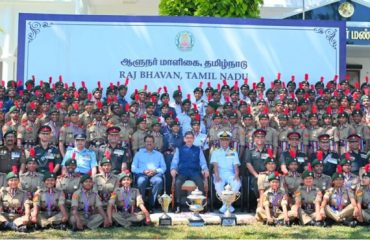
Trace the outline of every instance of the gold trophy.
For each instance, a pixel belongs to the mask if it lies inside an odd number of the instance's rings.
[[[228,184],[225,186],[225,190],[221,192],[221,194],[216,193],[217,198],[221,201],[226,205],[226,210],[224,214],[221,218],[221,225],[224,226],[234,226],[237,224],[237,220],[235,216],[231,214],[230,209],[231,204],[236,201],[237,201],[240,196],[240,192],[234,193],[236,192],[232,191],[232,187]]]
[[[172,220],[168,213],[169,206],[172,200],[171,196],[167,195],[165,191],[164,194],[162,196],[158,196],[158,201],[161,206],[164,213],[160,216],[159,221],[159,225],[162,226],[171,226],[172,224]]]
[[[187,197],[191,202],[191,204],[190,205],[187,201],[186,203],[189,207],[189,208],[193,213],[193,215],[188,219],[189,221],[189,226],[204,226],[204,221],[201,217],[199,213],[200,212],[203,210],[207,203],[206,201],[203,205],[203,201],[207,198],[204,196],[203,196],[201,191],[197,188],[195,190],[191,192],[191,194]]]

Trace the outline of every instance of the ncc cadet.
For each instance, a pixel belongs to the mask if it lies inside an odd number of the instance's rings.
[[[182,134],[180,130],[180,126],[179,122],[175,120],[171,124],[171,131],[168,133],[164,134],[164,139],[163,154],[166,165],[166,170],[165,174],[166,180],[166,192],[170,193],[171,187],[171,181],[170,168],[173,156],[176,148],[180,148],[183,144],[183,138]]]
[[[285,191],[288,196],[288,203],[290,207],[293,204],[294,200],[294,194],[295,192],[301,184],[302,183],[302,179],[301,174],[297,171],[299,167],[298,158],[295,154],[295,152],[291,150],[289,156],[286,156],[285,161],[288,170],[287,174],[281,177],[281,184]]]
[[[39,144],[34,147],[35,154],[35,158],[38,165],[38,171],[41,173],[47,172],[49,168],[49,166],[51,163],[54,167],[53,173],[57,174],[61,169],[60,165],[62,161],[61,155],[58,148],[54,145],[52,144],[51,139],[52,138],[51,134],[52,130],[50,126],[46,125],[42,125],[38,130],[38,132]]]
[[[361,151],[367,152],[370,148],[369,149],[370,143],[370,131],[369,126],[363,123],[362,124],[363,115],[362,111],[359,108],[359,102],[358,105],[356,103],[356,109],[352,111],[352,117],[353,123],[351,124],[354,128],[356,130],[356,134],[360,136],[362,139],[360,146]]]
[[[359,187],[356,191],[356,198],[357,206],[359,210],[359,214],[358,218],[359,222],[364,223],[368,225],[370,224],[370,164],[369,164],[365,166],[365,171],[362,176],[363,182],[362,186]]]
[[[287,137],[288,137],[289,149],[281,154],[279,159],[281,166],[281,171],[285,174],[289,173],[287,168],[288,164],[287,160],[292,159],[296,159],[296,163],[298,164],[298,168],[297,171],[301,173],[302,173],[306,164],[308,160],[306,156],[299,148],[299,144],[301,137],[301,135],[297,132],[290,132]]]
[[[34,195],[34,194],[39,188],[43,186],[43,174],[37,172],[38,165],[35,156],[35,152],[33,148],[30,149],[30,154],[26,161],[26,167],[27,171],[26,172],[19,175],[20,185],[19,185],[21,189],[27,192],[27,196],[31,201]]]
[[[346,189],[351,191],[355,194],[355,190],[359,187],[360,183],[360,179],[359,176],[352,173],[351,172],[351,167],[352,169],[351,163],[350,156],[348,152],[346,155],[345,153],[345,158],[341,159],[340,164],[342,166],[343,172],[344,185],[346,188]]]
[[[245,152],[250,149],[253,149],[253,134],[256,129],[254,125],[254,120],[252,114],[250,114],[250,108],[248,112],[242,116],[243,123],[245,135]]]
[[[83,126],[86,128],[93,120],[94,119],[93,112],[93,108],[94,104],[92,100],[92,97],[91,92],[88,96],[88,99],[84,100],[85,104],[84,113],[83,111],[80,115],[79,113],[79,118],[82,125]]]
[[[318,151],[315,158],[312,162],[312,165],[311,163],[314,173],[314,185],[315,187],[320,189],[324,194],[325,192],[325,191],[331,187],[331,183],[332,183],[331,177],[323,173],[324,169],[323,160],[323,153],[322,151]]]
[[[20,110],[17,106],[13,106],[9,109],[8,113],[10,116],[10,120],[5,123],[2,128],[2,132],[5,133],[10,129],[18,129],[18,128],[20,124],[19,118]]]
[[[194,145],[199,147],[204,151],[208,150],[209,148],[209,143],[207,134],[201,132],[201,123],[197,118],[191,121],[192,131],[194,135]]]
[[[188,94],[187,98],[183,100],[182,105],[182,112],[177,117],[179,120],[183,135],[184,135],[184,133],[191,130],[191,119],[189,115],[189,113],[191,106],[190,95]]]
[[[71,158],[65,162],[66,171],[67,172],[57,177],[56,184],[56,189],[63,191],[63,192],[65,196],[65,204],[68,209],[72,208],[71,207],[71,202],[73,193],[79,188],[81,175],[77,173],[75,173],[75,170],[77,166],[76,160]]]
[[[22,232],[27,232],[27,227],[29,224],[29,220],[31,208],[31,202],[28,198],[26,192],[18,188],[19,183],[19,179],[17,174],[13,172],[9,172],[6,177],[7,187],[0,188],[0,224],[2,229],[9,230],[14,230]]]
[[[338,123],[339,143],[339,150],[340,154],[343,154],[348,151],[349,148],[348,143],[348,137],[356,132],[352,125],[351,126],[348,122],[349,120],[349,116],[347,112],[339,112],[338,117]]]
[[[319,120],[316,107],[314,104],[312,107],[311,113],[308,116],[308,124],[309,122],[307,129],[309,136],[309,147],[308,152],[309,154],[314,153],[316,153],[319,147],[318,139],[318,135],[319,136],[324,133],[324,129],[318,125]]]
[[[145,115],[140,117],[136,120],[137,129],[133,134],[131,139],[131,143],[133,154],[140,150],[139,149],[144,147],[144,138],[147,134],[148,127],[147,126],[146,119]]]
[[[127,169],[127,171],[120,173],[118,177],[120,183],[120,187],[115,189],[111,194],[107,211],[108,221],[111,225],[113,222],[120,225],[124,227],[128,227],[135,223],[141,223],[145,218],[146,224],[150,223],[150,215],[148,211],[145,207],[144,202],[140,193],[138,189],[131,187],[132,179],[131,173]]]
[[[110,155],[110,163],[112,167],[112,170],[111,168],[113,174],[118,174],[123,171],[129,168],[128,155],[127,147],[124,147],[120,144],[119,139],[121,130],[120,128],[116,126],[111,126],[113,127],[109,127],[106,131],[108,141],[107,144],[100,146],[97,157],[100,164],[104,157],[106,152],[109,151]]]
[[[102,103],[98,101],[97,106],[97,107],[93,112],[94,119],[87,125],[86,130],[87,141],[89,145],[92,150],[97,151],[101,145],[105,144],[106,140],[106,134],[107,124],[102,121],[103,116]]]
[[[66,226],[68,219],[68,215],[67,210],[65,207],[65,196],[64,192],[55,188],[56,180],[56,176],[54,173],[46,172],[43,178],[44,184],[44,188],[40,189],[34,194],[33,201],[33,208],[31,214],[31,223],[35,224],[43,229],[50,226],[56,229],[66,230]]]
[[[173,96],[174,102],[171,103],[170,106],[175,109],[176,115],[179,115],[180,114],[182,110],[181,108],[182,98],[182,93],[181,88],[182,87],[178,86],[178,89],[173,92]]]
[[[292,132],[292,130],[289,126],[288,124],[289,118],[288,114],[286,114],[280,113],[278,116],[279,128],[277,129],[278,139],[278,154],[279,156],[282,152],[287,151],[289,147],[288,142],[288,133]]]
[[[356,134],[352,134],[347,137],[347,140],[349,149],[351,164],[351,172],[355,174],[358,174],[361,167],[365,166],[367,162],[367,157],[366,153],[361,151],[360,149],[361,137]],[[345,158],[346,153],[341,154],[341,159]]]
[[[127,107],[126,111],[122,112],[121,115],[121,119],[120,123],[115,126],[118,127],[122,130],[119,133],[120,137],[119,137],[121,145],[127,149],[127,152],[131,159],[131,138],[134,132],[134,129],[130,126],[129,121],[129,110]]]
[[[162,152],[163,148],[163,136],[160,132],[160,130],[161,122],[156,119],[153,119],[151,125],[151,131],[148,132],[148,134],[153,136],[155,140],[155,150]]]
[[[220,112],[216,111],[213,116],[213,124],[208,133],[210,146],[211,148],[211,152],[214,148],[218,148],[219,146],[219,142],[217,134],[223,131],[228,129],[222,125],[222,120],[223,116]]]
[[[100,163],[101,172],[99,174],[95,175],[94,180],[93,178],[94,185],[93,189],[98,193],[102,202],[104,208],[106,208],[111,194],[114,190],[119,185],[119,181],[117,175],[114,175],[111,170],[112,170],[111,157],[111,153],[109,150],[105,152],[105,156],[104,157]]]
[[[93,191],[93,182],[92,178],[88,175],[83,175],[80,180],[81,188],[73,193],[72,198],[72,208],[71,215],[69,221],[74,230],[82,230],[86,227],[90,229],[97,229],[100,225],[104,223],[104,227],[109,227],[110,225],[107,217],[102,206],[102,202],[97,192]]]
[[[327,112],[322,115],[323,124],[322,126],[324,130],[324,133],[329,135],[329,136],[330,144],[329,142],[330,151],[334,152],[339,153],[339,134],[338,129],[337,127],[333,125],[331,109],[330,107],[331,106],[327,107],[326,111]]]
[[[330,145],[331,140],[330,139],[330,135],[326,133],[325,133],[318,136],[319,146],[319,147],[316,153],[312,153],[310,156],[310,160],[312,163],[317,156],[317,154],[319,151],[321,155],[321,159],[323,166],[323,173],[327,175],[331,176],[335,173],[336,167],[336,166],[339,162],[339,157],[338,153],[331,150]]]
[[[273,155],[273,153],[272,149],[268,149],[268,156],[264,161],[265,167],[265,171],[261,172],[258,173],[257,182],[257,186],[259,194],[259,196],[262,196],[264,193],[269,187],[269,183],[268,178],[271,173],[274,173],[277,169],[277,162]],[[259,201],[258,205],[259,207],[263,207],[262,205],[262,201]]]
[[[52,108],[49,113],[49,117],[50,121],[45,124],[51,128],[51,142],[54,146],[58,146],[59,140],[60,129],[63,123],[60,120],[60,113],[58,108],[56,107],[54,108]],[[60,103],[56,103],[58,107],[60,108]]]
[[[20,170],[21,173],[25,171],[25,156],[24,151],[19,148],[15,145],[16,141],[16,133],[13,129],[9,128],[4,134],[4,146],[0,146],[0,172],[5,173],[10,172],[15,167]]]
[[[290,224],[290,220],[293,220],[293,215],[289,216],[288,209],[288,203],[287,196],[284,191],[280,187],[280,177],[278,172],[275,172],[269,175],[268,179],[270,186],[264,193],[261,197],[262,207],[258,207],[256,211],[256,217],[257,221],[265,222],[269,225],[284,225],[288,226]]]
[[[145,113],[146,119],[147,124],[150,130],[152,129],[152,124],[156,118],[154,115],[155,103],[151,101],[150,101],[146,103],[146,109]]]
[[[223,131],[218,134],[220,141],[220,148],[215,149],[212,154],[210,162],[213,166],[214,176],[214,183],[216,192],[219,196],[224,189],[225,184],[230,184],[233,192],[239,192],[241,185],[239,170],[240,163],[238,155],[236,149],[230,148],[230,140],[232,137],[231,132]],[[220,212],[223,213],[226,211],[226,206],[225,204],[220,208]],[[233,212],[234,208],[230,205],[230,211]]]
[[[27,120],[23,121],[22,122],[18,128],[17,133],[17,146],[20,148],[24,147],[25,149],[29,149],[35,145],[36,144],[37,136],[37,132],[39,127],[36,123],[37,110],[34,102],[32,102],[29,107],[27,111]]]
[[[120,111],[121,109],[119,104],[115,102],[113,102],[109,107],[110,112],[110,116],[108,121],[108,125],[115,125],[119,123],[120,121]]]
[[[265,140],[265,144],[267,148],[272,148],[275,156],[277,152],[278,142],[278,136],[277,131],[269,126],[269,117],[268,113],[261,113],[259,116],[259,121],[261,129],[264,129],[266,132]]]
[[[197,106],[198,111],[199,109],[199,113],[200,115],[202,119],[205,115],[207,104],[207,103],[203,98],[203,93],[202,82],[200,82],[198,87],[195,88],[193,92],[194,94],[195,99],[195,103]]]
[[[230,114],[229,115],[230,127],[230,131],[232,135],[232,138],[230,144],[231,144],[233,149],[238,152],[239,158],[240,158],[244,155],[245,145],[245,134],[244,129],[240,123],[240,121],[238,115],[236,111],[235,111]]]
[[[293,213],[295,211],[297,212],[293,215],[297,215],[302,225],[323,226],[322,217],[320,214],[320,208],[322,200],[323,195],[320,189],[314,186],[314,173],[312,170],[310,163],[308,163],[307,169],[302,173],[303,185],[298,187],[294,194],[295,204],[292,208]]]
[[[74,142],[75,144],[74,137],[75,135],[84,133],[84,129],[81,126],[79,122],[78,113],[79,113],[78,108],[79,106],[75,104],[73,110],[69,111],[70,122],[69,124],[65,124],[60,130],[59,145],[59,149],[61,153],[62,157],[64,157],[66,153],[68,147],[74,147]]]
[[[345,188],[344,183],[344,178],[342,170],[342,166],[338,165],[337,170],[332,176],[333,186],[327,190],[323,198],[320,211],[321,216],[329,219],[338,223],[342,223],[349,226],[354,227],[358,224],[353,218],[358,216],[359,212],[354,195],[352,191]]]
[[[213,124],[213,118],[214,114],[216,111],[218,107],[218,103],[217,103],[214,101],[209,101],[206,110],[206,114],[203,119],[207,130],[207,133],[212,126]]]
[[[293,112],[292,121],[292,130],[293,132],[297,132],[300,134],[300,138],[298,146],[299,151],[305,154],[307,154],[309,142],[309,134],[307,130],[304,126],[302,122],[303,114],[299,111],[294,113]]]

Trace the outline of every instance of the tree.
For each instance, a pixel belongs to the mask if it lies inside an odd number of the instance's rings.
[[[253,18],[259,17],[260,11],[260,7],[264,0],[161,0],[159,7],[160,13],[161,15],[178,16],[202,16],[225,17]]]

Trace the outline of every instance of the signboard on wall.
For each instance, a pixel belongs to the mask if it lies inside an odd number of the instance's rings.
[[[163,17],[67,15],[19,14],[19,46],[17,75],[19,80],[28,80],[33,75],[39,80],[46,80],[51,76],[55,79],[61,74],[66,83],[85,81],[89,89],[95,88],[97,81],[101,81],[106,88],[111,81],[115,84],[129,78],[129,92],[147,85],[150,91],[155,91],[160,87],[167,86],[170,92],[181,86],[184,93],[190,92],[202,81],[204,86],[209,82],[214,87],[225,79],[231,85],[248,77],[249,82],[258,81],[262,75],[267,84],[275,79],[278,72],[282,74],[282,80],[290,80],[291,75],[295,75],[297,80],[303,80],[305,72],[310,74],[309,82],[316,82],[323,76],[330,81],[336,73],[343,77],[345,73],[345,47],[346,39],[344,22],[320,21],[245,19],[198,17]]]

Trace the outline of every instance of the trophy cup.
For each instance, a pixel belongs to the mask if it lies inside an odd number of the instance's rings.
[[[207,198],[204,196],[203,196],[201,191],[197,188],[195,190],[191,192],[191,194],[187,197],[191,202],[191,204],[190,205],[187,201],[186,203],[189,207],[189,208],[193,213],[193,215],[188,219],[189,221],[189,226],[195,226],[199,227],[200,226],[204,226],[204,221],[201,217],[199,213],[200,212],[203,210],[207,203],[206,201],[203,205],[203,201]]]
[[[168,213],[169,206],[172,200],[172,198],[164,192],[165,193],[161,196],[158,196],[158,201],[160,204],[164,213],[159,217],[159,225],[162,226],[171,226],[172,224],[172,220]]]
[[[217,198],[221,201],[226,205],[226,210],[224,214],[221,218],[221,225],[224,226],[234,226],[237,224],[237,220],[235,216],[231,214],[230,209],[231,204],[237,200],[240,196],[240,192],[237,193],[233,192],[231,187],[228,183],[225,187],[225,190],[221,192],[221,194],[216,193]]]

